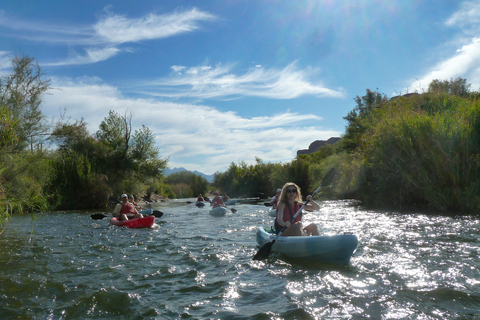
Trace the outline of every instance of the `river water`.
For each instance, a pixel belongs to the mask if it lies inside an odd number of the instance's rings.
[[[239,211],[222,217],[213,217],[208,214],[209,208],[198,208],[184,199],[160,205],[155,208],[165,213],[154,229],[129,229],[108,225],[108,219],[92,220],[89,212],[75,212],[38,214],[35,221],[30,215],[15,215],[0,238],[0,319],[336,319],[480,319],[480,219],[476,217],[450,217],[368,211],[350,202],[334,201],[323,202],[320,210],[303,216],[305,221],[318,223],[325,234],[352,232],[359,237],[359,246],[348,266],[316,265],[295,261],[273,254],[265,261],[251,261],[256,251],[255,232],[257,226],[270,226],[271,220],[265,206],[242,204],[231,206]]]

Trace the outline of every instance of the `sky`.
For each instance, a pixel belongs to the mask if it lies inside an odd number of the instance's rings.
[[[51,83],[49,94],[44,96],[42,111],[50,121],[66,118],[87,121],[90,134],[94,134],[111,109],[121,115],[131,115],[133,130],[146,126],[153,132],[162,158],[168,158],[168,168],[182,167],[208,174],[226,171],[231,163],[255,164],[257,157],[265,162],[284,163],[294,159],[298,149],[307,149],[313,141],[341,137],[347,124],[344,118],[355,106],[354,97],[365,95],[367,88],[391,96],[424,91],[432,80],[466,79],[473,91],[480,89],[480,1],[432,0],[297,0],[226,0],[222,1],[152,0],[131,1],[75,0],[49,1],[0,1],[0,75],[10,72],[10,60],[17,55],[34,57]]]

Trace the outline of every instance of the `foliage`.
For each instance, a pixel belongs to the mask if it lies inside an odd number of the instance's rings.
[[[306,195],[317,188],[326,172],[332,167],[336,167],[337,173],[333,186],[321,191],[326,196],[360,199],[366,205],[393,208],[421,207],[440,211],[476,212],[480,207],[480,93],[471,91],[465,79],[434,80],[423,94],[416,93],[389,99],[385,95],[367,89],[364,96],[355,98],[356,107],[345,116],[347,127],[340,143],[324,146],[314,153],[300,156],[287,163],[265,163],[258,157],[254,165],[232,163],[226,172],[215,172],[213,187],[232,196],[268,198],[287,182],[296,182]],[[46,210],[53,207],[68,209],[105,206],[108,197],[122,194],[156,193],[169,197],[193,197],[208,190],[208,182],[200,176],[187,172],[173,174],[164,180],[162,173],[168,160],[160,157],[152,131],[144,126],[133,132],[131,114],[120,115],[112,110],[102,121],[97,132],[90,134],[83,119],[75,122],[59,122],[48,137],[41,108],[42,96],[49,91],[50,80],[46,80],[40,68],[31,57],[17,57],[12,60],[12,73],[0,76],[0,224],[15,212]],[[46,136],[58,149],[46,152],[40,146]]]
[[[22,57],[15,57],[11,59],[12,67],[12,73],[0,77],[0,107],[8,110],[10,122],[18,123],[13,129],[16,138],[8,141],[15,150],[23,150],[27,146],[39,140],[41,135],[45,131],[44,116],[41,111],[40,106],[42,102],[42,95],[49,90],[50,80],[44,80],[44,74],[38,64],[34,62],[33,58],[26,56]]]
[[[155,178],[157,179],[152,179],[146,184],[149,186],[146,192],[147,197],[149,197],[153,194],[156,194],[161,195],[168,198],[173,199],[177,198],[177,196],[172,185],[167,184],[161,179],[159,179]]]
[[[275,188],[271,177],[272,177],[273,172],[281,165],[269,163],[264,163],[261,159],[256,158],[256,165],[248,165],[243,161],[239,165],[232,163],[225,173],[216,172],[214,176],[213,186],[223,193],[236,197],[266,197],[275,193],[276,187]]]
[[[132,133],[131,116],[122,116],[111,110],[94,136],[90,134],[83,119],[75,122],[59,122],[51,132],[47,134],[43,115],[41,111],[42,97],[49,90],[50,80],[44,79],[44,74],[33,58],[26,56],[12,58],[12,72],[0,77],[0,191],[1,217],[7,218],[12,212],[44,210],[55,207],[65,209],[92,208],[105,206],[109,196],[123,193],[136,194],[159,187],[169,193],[173,193],[172,189],[162,184],[162,170],[166,167],[167,159],[160,158],[152,131],[144,126]],[[53,151],[44,152],[41,147],[45,137],[58,148]]]
[[[108,116],[103,120],[95,136],[90,135],[83,120],[72,123],[59,123],[52,134],[52,138],[59,147],[60,155],[55,164],[56,178],[50,187],[51,190],[56,190],[61,198],[61,207],[70,208],[82,208],[101,207],[106,205],[109,196],[116,196],[122,193],[137,194],[151,188],[151,184],[155,184],[155,179],[161,179],[167,160],[158,157],[159,151],[154,144],[154,136],[151,130],[144,126],[131,135],[131,117],[121,116],[113,111],[110,111]],[[83,192],[78,192],[78,187],[82,187]]]
[[[49,80],[44,80],[42,71],[32,58],[26,57],[16,57],[11,60],[13,72],[0,76],[0,209],[0,221],[5,221],[13,212],[44,210],[47,206],[48,197],[43,194],[42,186],[49,181],[49,165],[47,157],[40,149],[35,150],[31,148],[31,152],[22,152],[29,143],[39,140],[39,135],[44,131],[43,116],[40,109],[41,97],[49,88]]]
[[[357,156],[352,158],[347,174],[352,178],[351,186],[356,186],[357,190],[350,189],[343,192],[362,200],[364,204],[375,206],[403,208],[414,206],[443,211],[474,212],[480,208],[480,184],[477,179],[480,168],[480,105],[477,99],[472,99],[468,96],[435,91],[409,98],[397,99],[385,104],[372,115],[375,125],[370,126],[362,138],[361,147],[357,149]]]
[[[436,79],[429,84],[427,92],[437,94],[441,93],[445,93],[451,95],[456,95],[466,97],[471,93],[471,85],[467,84],[466,80],[459,77],[455,80],[451,79],[452,80],[443,80],[443,81]]]
[[[186,171],[179,172],[173,173],[166,177],[165,182],[173,186],[173,190],[178,198],[186,198],[195,197],[201,194],[206,194],[208,190],[209,183],[205,178],[199,175]]]
[[[0,154],[0,161],[3,165],[3,169],[1,173],[1,184],[3,188],[6,201],[12,212],[35,211],[40,211],[48,208],[48,197],[44,195],[43,186],[49,182],[51,177],[51,172],[50,163],[46,155],[41,150],[33,153],[19,154],[4,153]]]
[[[368,89],[367,88],[365,96],[361,97],[358,96],[354,99],[357,104],[355,108],[347,114],[344,118],[347,122],[346,131],[342,139],[342,143],[345,150],[351,152],[358,148],[362,137],[367,129],[371,126],[372,116],[374,110],[381,107],[388,100],[386,96]]]

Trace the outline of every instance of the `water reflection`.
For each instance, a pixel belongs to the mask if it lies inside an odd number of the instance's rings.
[[[432,216],[369,211],[347,201],[329,201],[323,203],[320,211],[305,215],[305,221],[319,224],[325,234],[352,232],[359,237],[359,246],[349,265],[344,267],[306,263],[273,254],[265,261],[251,261],[256,252],[255,231],[258,225],[269,226],[273,222],[265,207],[257,205],[236,205],[238,212],[221,218],[209,216],[207,208],[200,208],[184,203],[163,204],[159,209],[165,213],[154,230],[134,230],[110,226],[107,220],[91,220],[88,213],[77,212],[40,214],[33,228],[30,216],[15,216],[1,237],[0,266],[0,316],[7,318],[142,318],[175,319],[183,317],[257,319],[285,318],[320,319],[324,318],[371,319],[406,318],[411,319],[480,318],[478,307],[480,303],[479,258],[480,221],[476,218]]]

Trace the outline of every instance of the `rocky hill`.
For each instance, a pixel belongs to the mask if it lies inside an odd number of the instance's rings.
[[[332,137],[325,141],[326,140],[317,140],[311,143],[308,149],[298,150],[297,152],[297,156],[299,155],[306,154],[310,154],[319,150],[323,145],[328,144],[333,144],[339,141],[342,138],[336,137]]]

